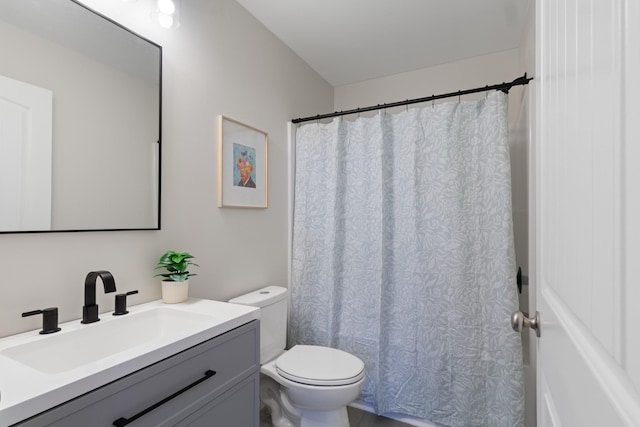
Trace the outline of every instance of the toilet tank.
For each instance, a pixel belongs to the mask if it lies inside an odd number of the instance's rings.
[[[286,288],[277,286],[269,286],[234,298],[228,301],[231,303],[256,307],[260,308],[260,353],[261,365],[279,356],[284,351],[286,344],[288,300],[288,291]]]

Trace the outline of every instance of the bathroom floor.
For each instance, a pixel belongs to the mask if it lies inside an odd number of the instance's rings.
[[[409,425],[404,423],[380,416],[364,411],[355,408],[347,407],[349,419],[351,427],[410,427]],[[267,409],[261,410],[260,427],[273,427],[270,420],[270,415]]]

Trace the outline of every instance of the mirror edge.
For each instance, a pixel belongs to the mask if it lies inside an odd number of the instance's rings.
[[[71,2],[104,19],[133,35],[141,39],[158,48],[159,56],[159,62],[158,66],[159,72],[159,87],[158,118],[158,154],[157,199],[157,223],[155,227],[137,228],[73,229],[49,230],[24,230],[6,231],[0,230],[0,235],[11,234],[33,234],[56,233],[95,232],[120,231],[157,231],[161,230],[162,171],[162,105],[163,99],[162,95],[163,81],[163,50],[162,46],[145,37],[114,20],[84,4],[77,0],[70,0]]]

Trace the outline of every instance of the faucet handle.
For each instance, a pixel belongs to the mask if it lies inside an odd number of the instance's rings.
[[[22,313],[22,317],[24,317],[41,314],[43,315],[43,323],[42,330],[38,333],[43,334],[48,334],[57,332],[62,329],[58,326],[58,307],[51,307],[40,310],[36,310]]]
[[[135,291],[130,291],[125,294],[117,294],[115,297],[115,310],[113,314],[114,316],[123,315],[129,313],[127,309],[126,301],[126,297],[129,295],[137,294],[139,290],[133,290]]]

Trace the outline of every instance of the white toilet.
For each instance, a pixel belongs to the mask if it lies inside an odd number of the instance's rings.
[[[358,358],[346,352],[328,347],[297,345],[285,352],[287,323],[288,292],[285,287],[270,286],[230,300],[230,303],[260,307],[261,374],[260,401],[270,409],[274,427],[349,427],[346,405],[353,401],[359,396],[364,378],[364,363]]]

